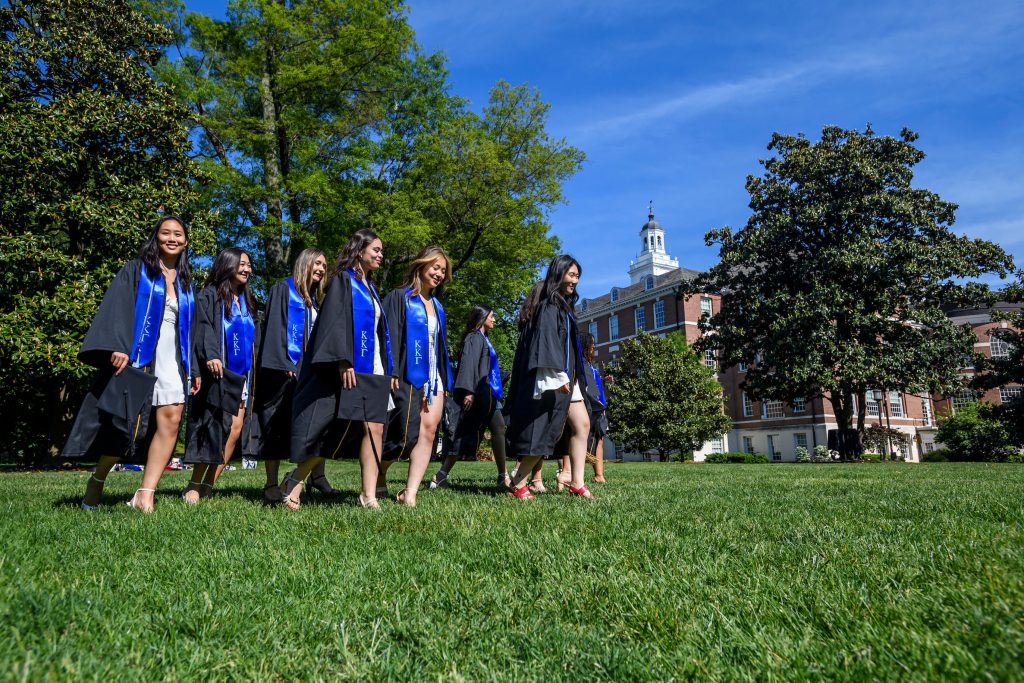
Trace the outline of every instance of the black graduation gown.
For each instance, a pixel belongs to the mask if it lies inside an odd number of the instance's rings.
[[[521,335],[515,354],[508,398],[508,410],[510,417],[508,439],[513,455],[518,459],[530,456],[556,457],[557,445],[567,420],[571,396],[556,389],[545,391],[539,399],[533,399],[537,371],[543,368],[564,370],[567,364],[570,384],[580,380],[582,388],[586,386],[586,377],[577,371],[584,367],[579,345],[579,334],[574,318],[567,316],[554,302],[546,301],[541,304]],[[566,340],[570,347],[566,355]]]
[[[606,412],[606,406],[601,404],[599,397],[599,389],[596,381],[590,381],[593,377],[593,366],[584,359],[584,371],[588,380],[585,397],[587,402],[591,428],[588,437],[588,454],[594,455],[598,441],[604,438],[608,432],[608,426]],[[607,389],[604,397],[607,402]]]
[[[202,380],[200,392],[193,397],[188,416],[186,434],[185,462],[199,464],[224,464],[223,456],[234,415],[220,408],[216,400],[219,392],[214,390],[220,380],[214,378],[207,367],[207,361],[216,358],[226,367],[224,351],[223,303],[217,299],[215,286],[210,285],[201,290],[196,299],[195,337],[193,346]],[[256,311],[250,311],[256,323],[252,353],[252,364],[246,376],[248,383],[248,396],[244,405],[245,411],[242,429],[234,451],[229,460],[240,455],[249,456],[254,454],[258,441],[258,424],[252,417],[254,399],[257,388],[255,380],[256,352],[256,341],[261,335]]]
[[[79,360],[95,367],[98,371],[83,401],[61,456],[68,459],[97,459],[103,456],[119,456],[122,462],[145,464],[148,452],[148,444],[155,432],[156,421],[153,414],[152,397],[147,398],[134,431],[134,439],[130,438],[112,424],[111,416],[99,410],[97,404],[102,393],[114,372],[110,360],[113,352],[131,353],[136,298],[143,266],[141,260],[134,259],[121,268],[110,285],[88,331],[78,354]],[[187,400],[189,389],[184,363],[178,362],[179,374]],[[193,323],[192,330],[193,343],[192,368],[196,368],[196,357],[194,352],[195,328]],[[153,372],[153,363],[142,368],[145,372]]]
[[[472,333],[464,340],[454,386],[451,412],[449,419],[451,424],[452,438],[451,454],[464,459],[474,459],[485,431],[489,425],[496,406],[496,401],[489,384],[490,362],[490,354],[486,341],[481,333]],[[462,409],[464,398],[470,394],[474,396],[473,404],[469,412]]]
[[[357,422],[337,418],[338,403],[342,398],[340,367],[342,361],[354,364],[355,354],[351,280],[345,272],[333,277],[327,288],[325,297],[310,335],[301,363],[293,398],[291,441],[291,462],[300,463],[311,457],[318,456],[333,458],[358,455],[358,446],[351,448],[345,446],[361,442],[362,433]],[[388,364],[385,331],[385,316],[383,310],[376,331],[376,346],[386,373]]]
[[[259,437],[253,456],[258,459],[284,459],[289,456],[291,447],[292,403],[299,368],[288,355],[288,306],[290,298],[290,290],[286,280],[275,284],[269,292],[257,356],[256,383],[261,387],[253,402]],[[308,341],[312,324],[312,308],[306,305],[304,317],[304,339]]]
[[[422,390],[411,385],[407,380],[406,329],[406,296],[404,288],[398,288],[389,293],[383,302],[391,333],[395,374],[399,380],[399,388],[393,395],[395,409],[390,413],[385,434],[383,460],[392,461],[407,457],[417,442],[420,423],[420,408],[424,394]],[[442,383],[446,385],[449,371],[447,344],[444,334],[439,334],[439,343],[436,349],[438,371],[442,379]],[[445,392],[450,391],[451,387],[445,386]]]

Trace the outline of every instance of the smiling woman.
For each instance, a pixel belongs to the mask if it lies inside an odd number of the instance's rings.
[[[189,412],[185,461],[195,464],[190,481],[182,495],[189,504],[212,495],[212,489],[224,467],[238,451],[248,455],[254,448],[254,436],[250,416],[254,391],[255,341],[257,337],[256,304],[247,284],[252,272],[251,255],[239,248],[231,246],[218,254],[204,288],[197,297],[196,354],[203,381],[201,390],[196,394]]]

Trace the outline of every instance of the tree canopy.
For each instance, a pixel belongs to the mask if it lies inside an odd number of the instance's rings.
[[[974,338],[971,330],[954,325],[942,310],[943,305],[972,304],[992,300],[988,287],[968,279],[990,274],[1004,276],[1014,268],[1010,256],[996,244],[952,232],[957,206],[926,189],[911,186],[914,168],[925,156],[915,144],[917,134],[905,128],[898,137],[877,136],[869,125],[864,131],[828,126],[816,142],[803,135],[774,134],[768,147],[775,155],[761,161],[765,173],[746,179],[752,213],[745,227],[735,233],[727,227],[708,232],[707,245],[719,245],[720,263],[692,282],[692,291],[714,291],[722,295],[721,312],[701,322],[706,333],[698,347],[718,349],[723,367],[743,362],[748,366],[744,388],[754,397],[782,399],[828,394],[840,426],[850,428],[856,399],[862,423],[866,389],[947,392],[960,384],[959,370],[962,356],[971,351]]]
[[[622,342],[619,357],[607,368],[613,379],[607,390],[610,394],[608,412],[610,434],[614,440],[642,454],[656,449],[663,460],[669,452],[677,450],[684,454],[700,448],[707,441],[721,436],[730,429],[730,419],[724,414],[722,389],[714,374],[692,350],[681,335],[674,333],[667,339],[640,332],[635,338]]]

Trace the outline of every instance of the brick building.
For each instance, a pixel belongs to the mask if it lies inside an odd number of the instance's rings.
[[[687,298],[680,296],[680,285],[698,275],[698,271],[681,267],[669,253],[665,232],[651,211],[640,231],[641,250],[629,268],[630,285],[612,288],[607,294],[582,300],[578,309],[580,328],[593,334],[597,341],[597,362],[606,363],[616,359],[621,342],[635,336],[639,330],[662,336],[680,330],[691,344],[700,336],[699,321],[703,313],[718,313],[721,298],[712,294],[699,294]],[[796,448],[828,443],[828,431],[839,428],[828,398],[798,400],[789,405],[779,401],[760,401],[749,398],[741,389],[746,367],[718,368],[714,352],[705,353],[704,364],[715,369],[725,395],[725,409],[732,421],[732,429],[694,453],[694,459],[700,461],[710,452],[737,451],[764,453],[776,461],[794,461]],[[919,461],[922,454],[935,449],[936,414],[954,411],[976,398],[967,388],[950,398],[890,391],[880,387],[867,393],[865,425],[886,426],[903,434],[903,439],[892,446],[910,461]],[[1006,343],[998,339],[998,330],[1007,324],[991,322],[986,309],[948,311],[955,322],[971,325],[976,335],[975,351],[987,356],[1007,353]],[[1022,387],[1010,386],[988,392],[982,399],[998,404],[1020,393]],[[965,379],[973,375],[973,367],[964,367]],[[964,365],[974,365],[968,358]]]

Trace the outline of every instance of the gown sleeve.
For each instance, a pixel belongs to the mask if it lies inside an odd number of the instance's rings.
[[[136,258],[121,268],[108,288],[78,353],[79,360],[95,367],[100,367],[110,364],[110,357],[113,352],[131,353],[134,318],[135,300],[141,272],[142,262]]]
[[[344,272],[333,278],[328,287],[308,342],[305,355],[313,365],[337,364],[343,360],[352,365],[354,358],[354,340],[352,316],[352,293],[349,278]]]
[[[288,354],[288,306],[290,295],[287,282],[281,281],[273,286],[269,293],[266,308],[266,315],[263,325],[257,357],[257,367],[288,372],[297,372],[298,368],[291,360]]]
[[[406,368],[405,345],[405,294],[403,289],[399,288],[391,291],[383,300],[384,315],[386,316],[389,327],[391,343],[393,366],[393,375],[406,382],[405,372]]]

